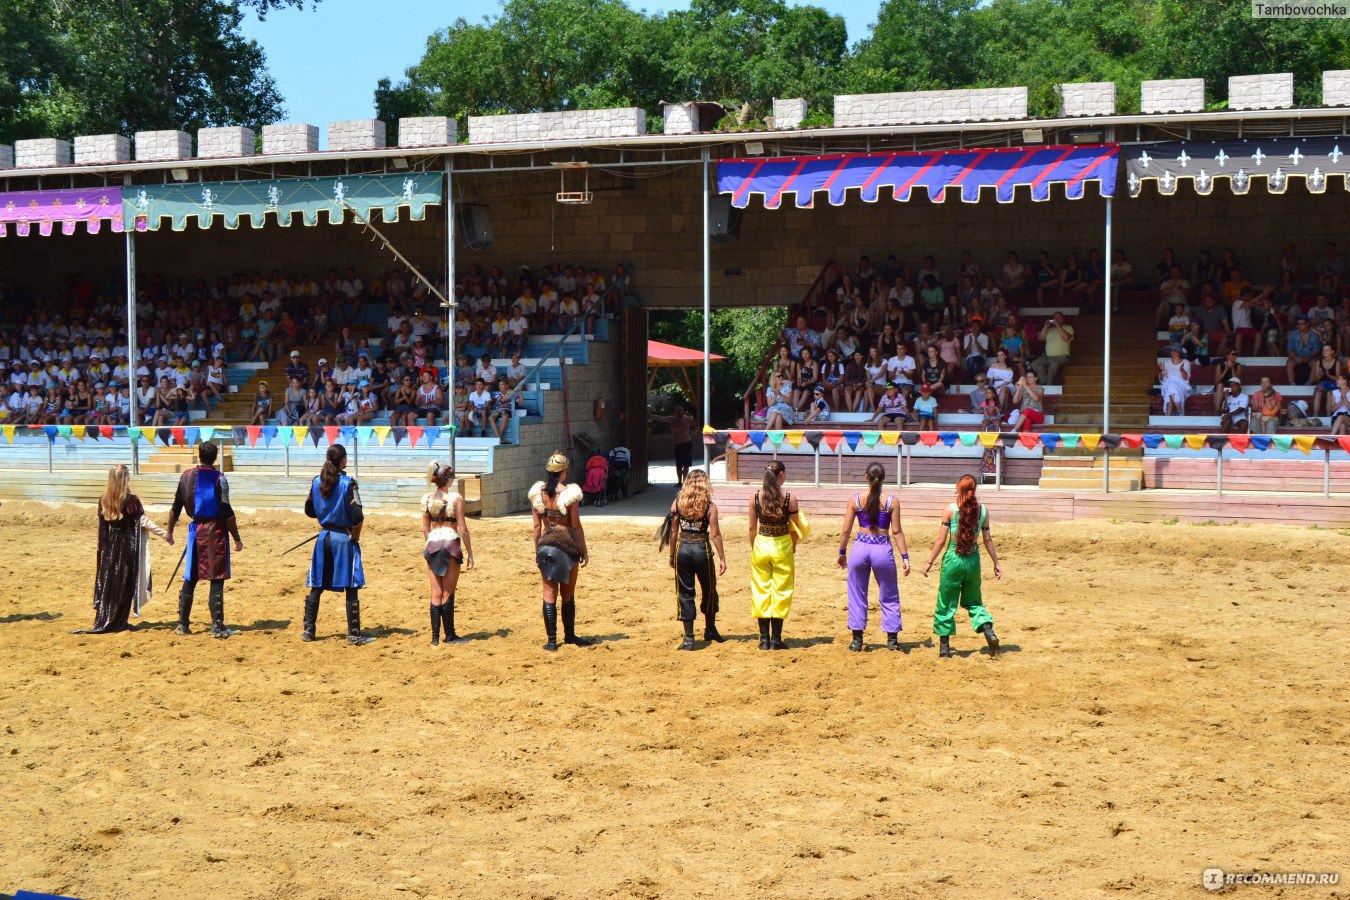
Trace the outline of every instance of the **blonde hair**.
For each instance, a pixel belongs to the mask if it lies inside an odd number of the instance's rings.
[[[99,501],[99,508],[100,516],[106,521],[112,522],[121,520],[123,516],[123,508],[129,493],[129,472],[127,466],[123,464],[117,464],[110,467],[107,485]]]
[[[428,464],[426,478],[429,483],[439,486],[447,482],[453,477],[454,471],[452,467],[447,465],[442,465],[440,462],[434,461]]]
[[[688,471],[677,499],[677,510],[682,517],[691,521],[700,519],[707,515],[712,503],[710,483],[706,472],[696,469]]]

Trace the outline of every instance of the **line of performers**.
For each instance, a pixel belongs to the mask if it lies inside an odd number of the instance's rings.
[[[183,554],[176,634],[188,635],[197,582],[207,580],[212,637],[224,639],[236,633],[224,624],[224,582],[231,577],[230,553],[244,550],[225,477],[215,466],[219,448],[207,441],[199,446],[199,464],[181,474],[166,530],[154,525],[131,490],[126,466],[113,466],[100,504],[94,626],[81,634],[123,631],[152,592],[148,534],[173,544],[177,522],[185,515],[189,523]],[[901,617],[898,578],[912,571],[897,496],[884,492],[884,469],[875,462],[866,469],[867,489],[846,501],[837,565],[847,570],[849,650],[861,652],[867,623],[871,581],[877,581],[882,628],[889,649],[900,650]],[[364,521],[358,483],[346,474],[346,449],[337,443],[328,449],[322,470],[311,483],[304,510],[319,526],[315,535],[290,550],[312,543],[301,640],[314,641],[323,592],[341,592],[346,602],[348,644],[361,646],[375,640],[361,631],[359,590],[366,585],[359,541]],[[537,568],[541,577],[545,651],[557,651],[559,619],[565,644],[586,647],[593,642],[576,631],[576,588],[580,569],[590,561],[579,511],[583,490],[568,480],[569,458],[557,451],[547,460],[545,477],[529,490]],[[676,575],[676,613],[684,628],[679,650],[694,650],[697,613],[703,613],[705,642],[720,643],[718,579],[727,569],[717,509],[706,472],[693,469],[686,478],[656,537]],[[776,460],[766,465],[763,483],[749,504],[751,610],[759,626],[759,650],[785,649],[783,629],[793,603],[796,546],[810,531],[796,499],[784,488],[785,468]],[[980,542],[991,556],[996,579],[1003,577],[986,509],[976,496],[976,480],[966,475],[957,482],[955,501],[947,506],[923,576],[942,558],[933,630],[939,637],[939,656],[951,658],[956,610],[965,608],[972,627],[997,655],[1000,645],[981,595]],[[431,645],[461,641],[455,627],[455,599],[460,573],[475,566],[463,499],[452,487],[452,468],[434,462],[428,468],[429,491],[420,500],[425,559],[429,578]]]

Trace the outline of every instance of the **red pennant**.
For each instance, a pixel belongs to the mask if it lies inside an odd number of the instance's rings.
[[[1122,434],[1120,437],[1120,445],[1127,448],[1136,449],[1142,445],[1142,436],[1138,434]]]
[[[1018,437],[1019,443],[1028,449],[1033,449],[1041,444],[1040,435],[1033,432],[1019,432]]]
[[[247,431],[249,446],[255,447],[261,433],[261,426],[248,426]]]
[[[1337,441],[1342,450],[1350,453],[1350,436],[1337,436]]]
[[[748,432],[744,431],[729,431],[729,438],[732,443],[738,446],[744,446],[748,441]]]
[[[174,442],[181,446],[186,445],[185,427],[175,427],[170,429]]]
[[[410,441],[410,447],[415,448],[417,445],[418,441],[422,436],[424,430],[422,426],[408,426],[407,431]]]
[[[337,442],[340,432],[340,426],[325,426],[324,433],[328,444],[331,445]]]
[[[108,425],[101,425],[98,430],[102,437],[108,439],[112,439],[114,435],[114,426]]]
[[[919,441],[925,446],[932,447],[938,442],[939,436],[937,432],[927,431],[921,431],[919,434]]]
[[[1245,453],[1251,444],[1250,435],[1246,434],[1233,434],[1228,436],[1228,443],[1240,453]]]
[[[832,451],[836,450],[842,439],[842,432],[838,431],[826,431],[823,435],[823,439],[828,448]]]

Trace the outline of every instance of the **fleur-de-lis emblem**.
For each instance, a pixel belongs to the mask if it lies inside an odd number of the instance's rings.
[[[28,204],[29,208],[32,208],[36,209],[39,205],[37,199],[31,199]]]
[[[52,200],[52,206],[55,208],[59,208],[63,206],[62,198],[57,197]]]
[[[1251,157],[1253,159],[1257,166],[1260,166],[1265,157],[1265,155],[1259,147],[1258,147]]]
[[[344,183],[340,179],[333,185],[333,199],[335,203],[340,205],[345,203],[347,191]]]
[[[1168,169],[1164,174],[1160,181],[1164,193],[1171,193],[1175,183],[1175,176]]]
[[[279,206],[281,195],[279,187],[275,185],[268,187],[267,196],[267,202],[268,206],[275,209]]]
[[[1221,168],[1226,166],[1226,162],[1228,161],[1229,157],[1221,147],[1215,158]]]
[[[1282,168],[1277,167],[1276,172],[1270,176],[1270,185],[1277,190],[1282,190],[1284,186],[1287,176],[1283,173]]]
[[[1238,192],[1245,192],[1249,181],[1249,177],[1243,168],[1240,168],[1233,179],[1233,183]]]
[[[1212,177],[1208,175],[1206,171],[1203,168],[1196,177],[1196,184],[1201,193],[1208,192]]]
[[[87,204],[85,198],[81,197],[76,199],[76,207],[80,210],[84,210]]]
[[[15,202],[11,200],[6,203],[6,210],[12,210],[16,208]]]
[[[1131,172],[1128,177],[1128,184],[1131,195],[1139,193],[1141,182],[1135,173]]]
[[[1177,158],[1177,162],[1181,165],[1182,168],[1186,168],[1191,158],[1189,156],[1183,148],[1180,154]]]
[[[1297,166],[1303,157],[1303,155],[1298,147],[1295,147],[1292,153],[1288,157],[1293,165]]]
[[[1310,188],[1315,191],[1320,191],[1325,181],[1325,176],[1321,172],[1319,167],[1315,167],[1313,173],[1309,176],[1308,181]]]
[[[1144,168],[1148,168],[1152,160],[1149,156],[1146,150],[1141,153],[1141,154],[1138,160]]]
[[[1339,158],[1344,154],[1340,149],[1338,144],[1336,144],[1328,155],[1328,156],[1334,164],[1338,164]]]
[[[109,197],[106,195],[102,195],[99,200],[99,203],[106,206],[111,202]]]

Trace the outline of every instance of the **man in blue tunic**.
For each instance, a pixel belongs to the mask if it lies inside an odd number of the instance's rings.
[[[224,627],[223,582],[231,577],[229,538],[233,538],[235,552],[243,549],[229,495],[229,487],[225,476],[214,467],[218,454],[217,445],[210,441],[203,441],[198,448],[200,465],[183,472],[175,495],[167,528],[171,538],[179,518],[185,511],[190,521],[184,553],[183,583],[179,597],[179,623],[175,630],[178,635],[190,634],[189,621],[196,586],[199,580],[208,580],[210,585],[208,600],[212,624],[211,635],[217,638],[227,638],[235,632]]]
[[[375,640],[360,633],[359,589],[365,585],[359,541],[364,518],[357,483],[345,474],[347,455],[343,445],[335,444],[328,449],[321,473],[313,480],[305,508],[306,514],[318,521],[322,531],[315,541],[307,582],[310,592],[305,603],[302,641],[314,641],[320,599],[324,590],[345,592],[348,623],[348,644],[363,645]]]

